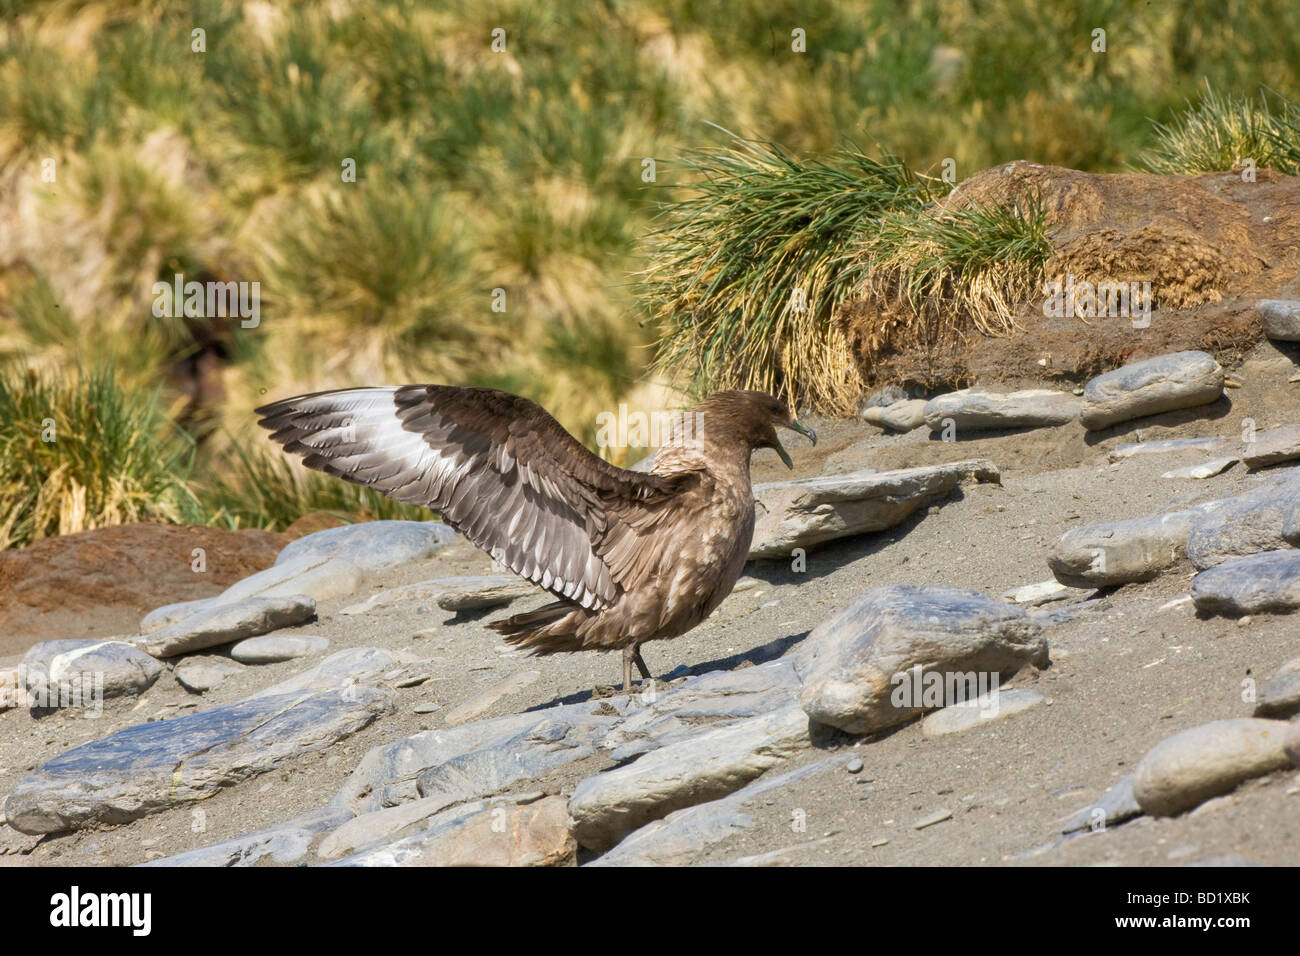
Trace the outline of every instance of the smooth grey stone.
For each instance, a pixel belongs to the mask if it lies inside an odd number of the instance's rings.
[[[1092,379],[1085,386],[1080,421],[1087,429],[1096,430],[1134,419],[1214,402],[1222,395],[1224,371],[1210,354],[1200,351],[1187,351],[1169,354],[1127,365]]]
[[[296,863],[304,858],[316,837],[344,825],[353,815],[345,809],[338,807],[324,807],[298,816],[272,827],[239,836],[208,846],[140,864],[145,867],[251,867],[264,859],[281,864]]]
[[[747,719],[720,729],[703,732],[645,755],[631,763],[583,780],[575,789],[569,804],[572,834],[581,846],[600,851],[609,849],[633,831],[676,810],[717,799],[735,791],[798,752],[811,746],[808,717],[800,707],[794,704],[778,712]]]
[[[357,565],[341,557],[328,557],[309,551],[287,562],[279,562],[236,583],[212,600],[214,605],[225,606],[257,597],[270,598],[305,595],[319,601],[346,596],[355,592],[364,584],[365,574]]]
[[[1121,461],[1129,457],[1183,452],[1202,451],[1211,452],[1226,448],[1229,440],[1219,437],[1206,438],[1175,439],[1147,442],[1135,442],[1119,444],[1109,452],[1108,458],[1112,463]]]
[[[896,432],[908,432],[925,425],[925,410],[928,403],[923,399],[910,399],[883,407],[872,407],[864,410],[862,417],[867,423]]]
[[[1175,734],[1155,746],[1141,759],[1134,773],[1134,794],[1143,811],[1153,815],[1170,816],[1192,809],[1206,800],[1229,792],[1245,781],[1290,766],[1290,761],[1285,751],[1286,721],[1241,718],[1215,721]]]
[[[1300,341],[1300,301],[1290,300],[1260,299],[1255,303],[1255,307],[1261,318],[1265,333],[1268,338],[1281,341]]]
[[[1095,803],[1076,812],[1063,826],[1062,833],[1069,834],[1085,830],[1100,831],[1108,827],[1116,825],[1143,814],[1133,792],[1134,775],[1128,774],[1115,783]]]
[[[803,685],[799,699],[810,718],[853,734],[872,733],[910,720],[937,706],[923,695],[916,701],[916,686],[939,680],[945,691],[941,705],[977,696],[969,685],[972,677],[979,692],[979,677],[996,687],[1028,663],[1043,667],[1049,663],[1047,644],[1040,627],[1024,610],[970,591],[944,587],[892,586],[868,590],[816,627],[791,655]]]
[[[330,528],[299,538],[285,547],[276,558],[276,565],[281,565],[307,555],[328,558],[342,558],[365,572],[380,570],[427,559],[454,542],[456,535],[451,528],[439,522],[382,520]]]
[[[1259,695],[1254,712],[1254,717],[1284,719],[1300,714],[1300,658],[1295,658],[1283,664],[1265,684]]]
[[[230,657],[243,664],[262,664],[282,662],[322,651],[329,646],[329,639],[319,636],[279,634],[248,638],[237,643],[230,650]]]
[[[83,707],[105,699],[137,695],[149,689],[162,672],[162,666],[154,658],[126,642],[89,639],[73,639],[41,642],[28,649],[23,659],[26,686],[37,707],[59,707],[70,703]]]
[[[1042,703],[1045,698],[1034,690],[1020,689],[1001,691],[996,690],[965,703],[947,706],[926,716],[922,722],[922,735],[929,737],[942,736],[988,725],[1016,714]]]
[[[149,635],[144,649],[155,657],[166,658],[225,644],[278,629],[303,623],[315,616],[315,600],[305,594],[283,597],[256,597],[230,604],[214,604]]]
[[[196,693],[202,693],[214,689],[230,677],[244,670],[244,666],[219,657],[209,656],[205,657],[186,657],[177,664],[173,673],[178,682],[187,690]]]
[[[1286,538],[1288,524],[1300,520],[1300,470],[1290,469],[1278,479],[1239,495],[1211,503],[1194,517],[1186,542],[1186,553],[1193,566],[1201,571],[1236,557],[1287,547],[1293,543]]]
[[[700,852],[740,832],[755,827],[755,820],[746,810],[755,800],[763,799],[795,783],[830,770],[838,764],[837,758],[828,758],[817,763],[778,774],[766,774],[726,797],[681,809],[641,827],[624,838],[610,850],[587,865],[592,866],[685,866]]]
[[[1070,588],[1053,579],[1008,590],[1003,593],[1003,598],[1019,605],[1033,607],[1083,594],[1087,589]]]
[[[1300,550],[1289,549],[1269,551],[1234,559],[1197,574],[1191,585],[1191,595],[1197,610],[1205,613],[1248,614],[1267,612],[1286,613],[1300,608]]]
[[[1099,587],[1148,580],[1178,563],[1185,555],[1187,540],[1195,520],[1203,511],[1196,509],[1187,509],[1164,514],[1091,525],[1069,531],[1058,540],[1047,560],[1048,566],[1058,581],[1070,587]]]
[[[167,627],[213,604],[214,598],[200,599],[169,604],[157,608],[145,615],[140,622],[139,631],[140,635],[148,635]]]
[[[891,384],[875,391],[865,400],[862,406],[863,413],[868,409],[889,407],[912,399],[912,397],[906,389],[896,384]]]
[[[137,725],[63,753],[23,778],[4,804],[9,825],[25,833],[56,833],[88,825],[123,824],[158,811],[205,798],[222,788],[274,768],[286,760],[327,747],[395,709],[395,693],[367,684],[309,694],[287,694],[258,696],[189,715]]]
[[[1073,396],[1052,390],[1034,389],[1002,394],[972,389],[965,389],[932,398],[924,409],[925,422],[932,431],[944,431],[950,420],[957,431],[1047,427],[1066,424],[1079,418],[1081,402]]]
[[[1255,469],[1282,462],[1300,459],[1300,423],[1255,432],[1253,441],[1242,443],[1242,459],[1248,468]]]
[[[756,521],[749,559],[788,557],[795,548],[806,548],[843,537],[893,527],[925,504],[948,495],[963,481],[1000,482],[999,470],[985,458],[886,472],[860,472],[755,485]]]

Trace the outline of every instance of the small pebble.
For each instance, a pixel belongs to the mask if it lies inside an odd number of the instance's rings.
[[[862,771],[864,767],[863,761],[859,758],[852,758],[845,764],[845,768],[849,774],[856,774]]]

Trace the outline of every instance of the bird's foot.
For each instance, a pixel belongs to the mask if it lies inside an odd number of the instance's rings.
[[[639,644],[630,644],[623,649],[623,693],[630,693],[633,687],[631,675],[631,669],[634,662],[642,678],[647,680],[651,679],[651,675],[639,651]]]

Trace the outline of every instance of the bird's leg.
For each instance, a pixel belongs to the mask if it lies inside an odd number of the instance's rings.
[[[632,685],[631,670],[633,663],[635,663],[643,679],[649,679],[651,675],[639,651],[639,644],[634,643],[626,646],[623,650],[623,693],[631,692]]]

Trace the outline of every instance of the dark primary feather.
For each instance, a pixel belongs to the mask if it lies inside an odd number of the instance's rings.
[[[554,594],[594,611],[610,606],[624,590],[635,589],[653,569],[642,557],[641,537],[652,532],[672,496],[689,480],[628,471],[609,464],[588,451],[537,403],[502,391],[429,385],[346,389],[300,396],[260,407],[260,422],[287,451],[302,454],[305,466],[375,489],[397,500],[426,506],[496,560]]]

